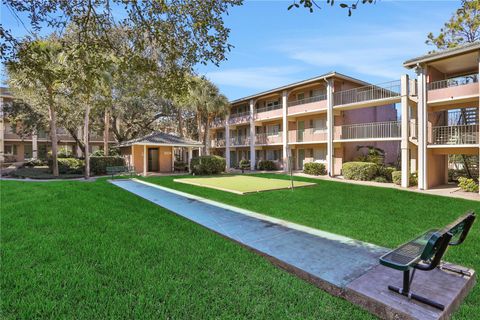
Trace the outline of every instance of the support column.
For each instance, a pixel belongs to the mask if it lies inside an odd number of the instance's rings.
[[[255,149],[255,125],[254,112],[255,102],[252,98],[250,101],[250,169],[253,170],[255,169],[256,160]]]
[[[4,122],[3,103],[3,97],[0,96],[0,162],[4,162],[4,130],[5,130],[4,126]]]
[[[334,134],[334,125],[333,102],[333,79],[328,79],[327,82],[327,170],[328,176],[333,177],[334,173],[334,160],[333,156],[334,150],[333,144]]]
[[[288,112],[288,107],[287,102],[288,96],[288,92],[289,91],[285,90],[282,93],[282,117],[283,121],[282,134],[282,142],[283,170],[286,172],[290,171],[289,170],[289,165],[288,144],[288,118],[287,120]]]
[[[147,156],[148,158],[147,151],[147,147],[148,146],[144,145],[143,156],[143,176],[146,176],[147,174]]]
[[[32,159],[37,159],[38,157],[38,137],[37,132],[34,132],[32,135]]]
[[[175,157],[174,148],[172,145],[171,150],[171,172],[174,172],[175,168],[174,170]],[[161,155],[160,148],[159,153],[159,160],[161,156]]]
[[[477,53],[478,55],[477,59],[478,63],[477,77],[480,77],[480,51]],[[479,155],[478,160],[479,158],[479,163],[477,164],[480,169],[480,147],[479,149]],[[479,102],[479,108],[478,112],[480,115],[480,99]],[[478,131],[477,135],[480,139],[480,132],[479,133]],[[480,81],[479,83],[479,91],[480,89]],[[479,189],[479,194],[480,192],[480,187]],[[479,127],[479,132],[480,130],[480,128]],[[448,179],[447,180],[448,182]]]
[[[401,186],[405,188],[409,186],[410,167],[409,158],[409,120],[410,122],[409,113],[409,79],[408,75],[403,75],[401,78],[401,139],[401,174],[402,172],[401,181]]]
[[[229,115],[226,116],[225,129],[225,144],[226,148],[225,151],[226,165],[227,173],[230,169],[230,134],[229,119]]]
[[[418,76],[418,102],[417,106],[418,132],[418,189],[423,190],[427,189],[427,166],[426,161],[427,157],[428,129],[427,123],[428,123],[427,114],[427,68],[425,67],[423,68],[417,68],[416,72]]]
[[[190,147],[188,147],[188,154],[187,158],[188,164],[189,172],[191,172],[190,164],[192,159],[192,148]]]

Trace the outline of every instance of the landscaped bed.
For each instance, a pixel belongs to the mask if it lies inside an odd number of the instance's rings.
[[[176,182],[209,188],[239,194],[243,194],[266,191],[285,189],[292,189],[292,182],[287,180],[281,179],[266,178],[262,177],[247,175],[235,175],[233,176],[203,177],[204,178],[189,178],[173,179]],[[298,181],[294,181],[293,184],[294,188],[301,187],[312,186],[316,183]]]

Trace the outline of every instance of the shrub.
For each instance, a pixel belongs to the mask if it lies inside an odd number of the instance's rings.
[[[269,171],[276,170],[276,166],[274,162],[269,160],[260,160],[258,164],[258,169],[260,170]]]
[[[326,168],[324,164],[320,163],[311,162],[309,163],[305,163],[303,172],[306,174],[315,175],[325,175],[326,173]]]
[[[85,164],[84,160],[77,159],[75,158],[59,158],[58,160],[57,158],[59,173],[62,174],[79,174],[83,173],[85,165]],[[52,169],[53,161],[49,160],[48,164],[50,169],[51,171]]]
[[[218,174],[225,171],[226,163],[225,159],[219,156],[212,155],[203,156],[197,157],[192,159],[190,163],[190,167],[193,174],[198,175],[205,175]]]
[[[478,192],[479,190],[479,186],[475,181],[475,180],[464,177],[459,177],[458,180],[459,184],[458,185],[463,191],[470,192]]]
[[[47,162],[43,160],[39,159],[32,159],[30,160],[23,165],[26,167],[44,166],[47,165]]]
[[[91,157],[90,158],[90,171],[92,174],[97,175],[106,174],[106,169],[107,167],[118,166],[125,166],[125,162],[123,158],[118,156],[93,156]]]
[[[378,170],[378,165],[374,163],[364,162],[347,162],[343,164],[342,169],[343,174],[346,179],[357,180],[370,181],[374,179],[377,174]]]
[[[188,164],[182,161],[175,161],[174,164],[174,171],[176,171],[183,172],[188,171]]]
[[[383,176],[378,176],[376,177],[375,177],[373,181],[383,183],[385,183],[390,182]]]
[[[110,147],[109,150],[109,156],[120,156],[119,149],[114,147]],[[92,152],[91,156],[94,157],[102,157],[104,156],[104,152],[103,148],[101,149],[99,149],[93,152]]]
[[[392,174],[392,180],[394,184],[401,185],[401,171],[393,171]],[[411,173],[409,179],[409,184],[410,186],[414,186],[418,184],[418,180],[417,175],[416,173]]]
[[[381,166],[378,170],[378,176],[383,177],[388,181],[386,182],[391,182],[393,181],[392,177],[392,173],[397,170],[395,167],[385,166]]]
[[[239,163],[239,168],[242,170],[246,170],[250,169],[250,161],[245,159],[242,159]]]

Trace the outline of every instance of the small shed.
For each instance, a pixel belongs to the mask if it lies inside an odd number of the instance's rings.
[[[133,167],[136,172],[145,176],[150,173],[169,173],[174,172],[174,165],[175,161],[181,161],[189,164],[194,152],[199,154],[202,146],[200,142],[170,134],[159,132],[154,132],[145,136],[127,141],[119,144],[120,152],[125,159],[126,164]]]

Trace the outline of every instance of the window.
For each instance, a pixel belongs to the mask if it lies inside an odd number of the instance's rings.
[[[281,150],[267,150],[266,156],[267,160],[274,161],[275,161],[279,160],[281,156],[280,157]]]
[[[302,100],[306,97],[305,96],[304,92],[300,92],[299,94],[298,92],[296,96],[297,100]]]
[[[275,101],[267,101],[266,104],[267,107],[272,107],[277,106],[279,105],[279,101],[277,100]]]
[[[313,89],[315,90],[310,90],[309,95],[310,93],[310,97],[315,97],[326,94],[326,93],[325,89]]]
[[[314,162],[322,162],[326,161],[326,149],[324,148],[320,149],[313,149],[313,154]]]
[[[224,139],[224,132],[222,131],[216,133],[216,137],[219,141],[220,140]]]
[[[326,119],[314,119],[313,121],[313,125],[312,127],[314,128],[314,132],[320,131],[324,131],[328,129],[327,128]]]
[[[4,148],[4,154],[7,155],[16,155],[17,153],[17,146],[15,145],[5,145]]]
[[[266,128],[267,132],[267,136],[278,136],[280,131],[280,125],[278,124],[274,125],[267,125]]]
[[[6,123],[5,126],[5,133],[10,134],[16,133],[14,132],[14,128],[12,127],[16,126],[9,123]]]

